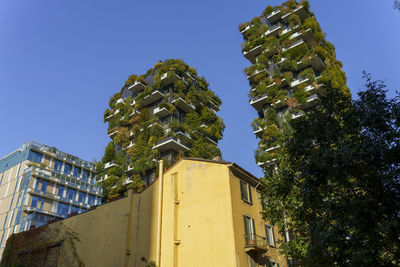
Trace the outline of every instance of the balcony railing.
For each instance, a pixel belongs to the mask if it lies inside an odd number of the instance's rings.
[[[289,21],[289,17],[293,14],[295,14],[303,21],[309,16],[306,10],[303,5],[299,5],[298,7],[291,12],[290,12],[286,14],[281,17],[282,20],[287,23]]]
[[[141,102],[141,106],[143,107],[151,104],[158,100],[163,98],[164,96],[164,94],[157,90],[155,91],[153,91],[152,94],[145,96]]]
[[[264,95],[257,97],[251,100],[250,101],[250,105],[254,107],[258,112],[262,112],[263,110],[263,106],[265,102],[265,101],[268,97],[265,93]]]
[[[179,97],[179,98],[173,100],[172,103],[173,104],[182,110],[188,113],[195,110],[195,106],[193,104],[189,103],[186,102],[183,98]]]
[[[153,112],[154,114],[155,115],[161,118],[165,117],[171,114],[169,110],[165,107],[159,108],[161,107],[156,107]]]
[[[267,240],[265,237],[259,236],[255,234],[249,234],[244,236],[245,240],[245,251],[248,252],[261,252],[263,253],[267,251]]]
[[[279,10],[280,9],[276,10],[272,12],[267,15],[267,19],[272,23],[273,23],[278,20],[279,20],[279,19],[281,15],[281,11]]]
[[[163,139],[153,146],[153,149],[157,149],[161,152],[169,150],[180,151],[185,151],[185,152],[189,151],[189,148],[186,146],[184,144],[181,140],[172,136],[170,136]]]

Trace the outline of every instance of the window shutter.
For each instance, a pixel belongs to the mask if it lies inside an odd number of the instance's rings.
[[[248,200],[251,204],[252,202],[252,197],[251,188],[250,184],[247,184],[248,190],[248,198],[249,198]]]
[[[242,180],[240,180],[240,185],[241,193],[241,197],[244,201],[245,200],[244,193],[245,188],[243,187],[245,186]]]

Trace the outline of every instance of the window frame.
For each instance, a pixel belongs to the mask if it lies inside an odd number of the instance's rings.
[[[265,230],[266,234],[267,242],[269,246],[276,247],[276,243],[275,239],[274,228],[272,226],[265,224]]]
[[[241,196],[242,200],[251,205],[253,204],[252,199],[252,192],[251,187],[249,183],[245,182],[242,180],[240,180],[240,184]]]

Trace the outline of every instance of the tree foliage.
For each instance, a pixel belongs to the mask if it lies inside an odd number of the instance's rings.
[[[398,9],[400,12],[400,0],[394,0],[394,1],[393,5],[394,9]]]
[[[282,233],[291,231],[291,241],[282,243],[281,249],[290,258],[308,266],[344,266],[392,266],[400,264],[400,138],[400,98],[387,99],[385,85],[380,81],[373,81],[370,76],[365,74],[365,90],[358,93],[359,98],[353,101],[344,93],[328,86],[326,96],[321,98],[321,103],[301,118],[292,123],[292,130],[287,130],[281,137],[282,145],[276,155],[279,163],[278,170],[266,176],[263,201],[265,205],[264,215],[266,219],[277,225]]]

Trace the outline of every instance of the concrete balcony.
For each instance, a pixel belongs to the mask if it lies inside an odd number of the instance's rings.
[[[111,168],[115,166],[118,166],[113,162],[107,162],[106,164],[105,162],[105,167],[103,168],[107,169]]]
[[[188,71],[185,71],[183,74],[183,75],[186,80],[186,81],[191,80],[191,81],[195,81],[195,78],[193,76],[192,77]]]
[[[123,98],[119,98],[116,102],[116,104],[123,103],[125,103],[125,100]]]
[[[113,138],[117,135],[118,131],[117,129],[115,130],[113,130],[108,133],[109,137],[112,138]]]
[[[131,106],[134,106],[136,104],[136,100],[134,99],[131,104]]]
[[[302,20],[300,21],[304,21],[309,15],[307,11],[304,7],[303,5],[299,5],[298,7],[291,12],[288,13],[284,15],[282,15],[281,19],[286,23],[290,22],[289,21],[289,19],[292,14],[296,14]]]
[[[325,67],[325,63],[322,60],[322,59],[317,56],[315,56],[305,61],[304,62],[300,61],[297,62],[297,70],[299,71],[310,66],[316,71],[318,72],[322,71]]]
[[[264,162],[257,162],[257,165],[261,167],[261,168],[265,168],[275,165],[277,163],[277,159],[273,158],[275,159],[268,160]]]
[[[267,15],[266,18],[272,23],[273,23],[279,20],[281,16],[281,12],[280,10],[276,10],[272,12]]]
[[[304,114],[303,112],[299,112],[291,115],[291,120],[294,120],[299,118],[305,115]]]
[[[126,185],[131,183],[134,181],[130,178],[125,179],[122,183],[122,185]],[[129,167],[128,168],[129,170]]]
[[[297,88],[300,84],[303,84],[309,82],[309,78],[305,78],[299,77],[299,78],[293,81],[290,86],[293,88]]]
[[[218,111],[220,111],[220,109],[219,105],[212,100],[209,101],[209,102],[212,110],[216,113]]]
[[[243,35],[253,26],[249,25],[247,26],[241,31],[239,32]]]
[[[132,92],[137,94],[138,93],[144,90],[146,86],[141,82],[135,81],[134,83],[128,86],[128,90],[132,91]]]
[[[185,81],[179,76],[174,72],[166,72],[168,73],[164,73],[161,77],[161,85],[164,86],[171,84],[180,79],[184,81],[187,85],[187,82]]]
[[[256,58],[260,53],[261,55],[262,50],[262,46],[260,45],[257,46],[248,51],[244,51],[243,54],[252,64],[255,64],[256,62]]]
[[[160,108],[161,107],[156,107],[153,112],[153,114],[159,117],[159,118],[163,118],[171,114],[171,113],[166,107]]]
[[[314,94],[308,97],[307,98],[307,103],[312,103],[316,102],[319,98],[318,94]]]
[[[164,94],[157,90],[155,91],[153,91],[152,94],[145,96],[143,100],[141,102],[141,106],[144,107],[149,105],[163,98],[164,96]]]
[[[192,139],[190,135],[190,134],[185,131],[178,131],[174,133],[177,137],[181,138],[185,139],[184,138],[188,139]]]
[[[120,110],[118,109],[116,109],[115,112],[114,112],[110,115],[106,117],[106,121],[110,120],[111,118],[120,112]]]
[[[130,115],[129,113],[129,117],[132,117],[141,113],[140,112],[139,110],[134,110]]]
[[[153,149],[157,149],[161,152],[167,151],[169,150],[178,151],[182,151],[186,152],[189,151],[189,148],[182,143],[179,139],[172,136],[169,136],[160,141],[155,145],[154,144]]]
[[[255,109],[258,111],[256,112],[262,113],[263,111],[263,107],[268,97],[265,93],[265,95],[260,96],[253,99],[249,101],[251,106]]]
[[[218,142],[215,140],[207,136],[204,137],[207,139],[207,140],[215,145],[218,145]]]
[[[260,138],[262,134],[264,129],[260,127],[257,127],[253,132],[256,136]]]
[[[127,149],[128,149],[134,146],[134,144],[135,144],[132,140],[126,148]]]
[[[305,43],[301,38],[300,40],[298,40],[291,45],[287,48],[283,48],[282,51],[283,52],[287,51],[288,50],[292,49],[302,44],[306,44]]]
[[[188,113],[192,111],[195,111],[195,106],[193,104],[189,103],[186,102],[183,98],[179,97],[179,98],[173,100],[172,103],[174,105],[185,112]]]
[[[248,234],[250,235],[245,235],[245,252],[252,253],[263,253],[267,252],[268,248],[267,241],[265,237],[259,236],[255,234]]]
[[[279,34],[279,30],[283,28],[282,27],[281,25],[275,25],[273,26],[264,33],[264,36],[268,37],[273,35],[277,36]]]
[[[263,70],[258,70],[254,71],[254,73],[248,76],[247,75],[247,79],[251,82],[254,82],[254,78],[259,74],[263,73],[267,73],[266,69],[261,69]]]

